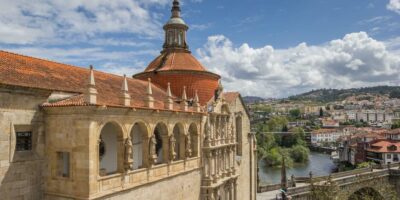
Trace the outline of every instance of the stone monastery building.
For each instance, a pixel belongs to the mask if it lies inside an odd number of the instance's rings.
[[[256,172],[257,166],[255,137],[250,132],[249,117],[239,93],[223,91],[219,75],[210,72],[191,55],[186,40],[188,27],[180,16],[179,0],[174,0],[171,17],[164,27],[165,33],[165,41],[162,52],[144,71],[129,78],[97,71],[92,68],[87,69],[3,51],[0,52],[0,200],[23,200],[60,199],[65,200],[111,199],[134,200],[254,200],[256,192]]]

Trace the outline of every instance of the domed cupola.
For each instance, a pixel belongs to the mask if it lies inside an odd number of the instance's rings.
[[[171,17],[168,22],[164,25],[165,37],[165,41],[163,46],[164,50],[165,51],[179,49],[188,50],[188,46],[186,40],[186,33],[189,27],[188,27],[184,21],[180,16],[180,12],[181,12],[178,0],[174,0],[173,2],[173,6],[171,10],[172,14]]]
[[[190,53],[187,41],[187,32],[189,27],[181,17],[181,12],[179,0],[174,0],[171,12],[171,16],[167,23],[164,25],[165,37],[163,48],[160,55],[152,61],[144,71],[144,72],[134,75],[133,78],[144,80],[150,78],[152,82],[166,89],[170,83],[171,92],[177,97],[182,97],[183,88],[186,87],[187,99],[194,99],[196,91],[197,91],[200,103],[203,105],[212,99],[217,88],[218,88],[220,76],[211,72],[207,71],[205,67]]]

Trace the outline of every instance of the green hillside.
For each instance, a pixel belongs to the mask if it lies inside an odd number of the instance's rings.
[[[371,95],[388,95],[393,98],[400,98],[400,86],[378,86],[374,87],[355,88],[349,89],[322,89],[314,90],[302,94],[296,95],[289,97],[289,100],[296,101],[309,101],[322,102],[326,103],[327,102],[340,101],[345,99],[350,96]]]

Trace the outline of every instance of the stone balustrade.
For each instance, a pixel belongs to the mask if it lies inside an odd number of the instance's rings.
[[[129,189],[145,184],[155,182],[160,180],[178,175],[184,173],[192,171],[200,168],[200,157],[190,158],[186,160],[181,160],[173,162],[166,164],[155,165],[149,168],[139,169],[125,173],[120,173],[114,174],[107,176],[98,176],[98,192],[97,196],[99,197],[114,193],[117,191],[121,191]]]

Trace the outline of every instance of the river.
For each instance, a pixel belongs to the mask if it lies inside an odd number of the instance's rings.
[[[330,155],[319,153],[314,152],[310,152],[309,159],[308,163],[302,164],[294,164],[293,168],[287,169],[287,178],[289,179],[292,174],[296,176],[309,176],[309,172],[312,171],[314,176],[320,176],[329,175],[336,167],[330,158]],[[273,184],[280,183],[281,179],[281,167],[274,168],[265,166],[265,162],[263,160],[259,162],[259,172],[260,182],[264,184]]]

